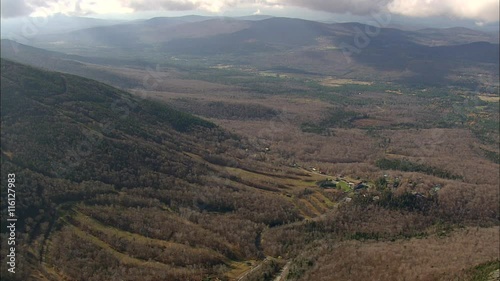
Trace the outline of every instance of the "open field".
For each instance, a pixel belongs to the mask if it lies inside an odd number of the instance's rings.
[[[348,84],[357,85],[370,85],[373,83],[369,82],[359,81],[355,81],[351,79],[340,79],[330,78],[326,78],[320,82],[321,85],[326,86],[333,87],[337,87]]]
[[[497,104],[500,100],[500,97],[498,96],[490,96],[485,95],[483,96],[479,96],[479,97],[482,101],[489,102],[497,102]]]

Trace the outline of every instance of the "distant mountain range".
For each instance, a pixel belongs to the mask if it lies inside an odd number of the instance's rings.
[[[337,42],[348,39],[360,33],[380,32],[376,27],[355,23],[341,23],[329,24],[298,19],[284,18],[274,18],[266,16],[234,18],[214,18],[199,16],[185,16],[170,18],[162,17],[111,25],[86,28],[66,33],[36,36],[32,43],[37,46],[51,46],[55,49],[76,45],[125,48],[132,46],[154,44],[164,44],[177,40],[197,38],[211,38],[223,44],[228,43],[234,44],[242,40],[264,44],[290,45],[290,47],[301,47],[316,44],[315,40],[322,36],[333,42]],[[424,45],[433,46],[465,44],[480,41],[498,43],[498,34],[485,32],[464,28],[448,28],[446,29],[425,29],[414,31],[403,31],[395,29],[382,29],[381,33],[401,36],[405,40]],[[182,42],[175,42],[175,46],[182,45]],[[215,37],[221,35],[226,35],[226,37]],[[199,42],[188,42],[192,44]]]
[[[426,29],[411,31],[392,28],[379,28],[358,23],[338,23],[330,24],[299,19],[258,16],[235,18],[214,18],[199,16],[161,17],[115,24],[109,24],[54,34],[39,34],[24,44],[61,53],[56,55],[52,52],[48,57],[62,59],[66,65],[69,60],[100,64],[120,64],[133,60],[137,63],[146,61],[155,63],[166,62],[172,58],[181,57],[199,60],[211,60],[213,64],[224,63],[249,66],[260,69],[295,69],[305,73],[320,73],[337,76],[352,72],[354,76],[368,75],[382,79],[400,79],[399,75],[384,75],[390,72],[405,73],[404,80],[445,83],[450,71],[466,67],[488,64],[491,69],[498,65],[499,55],[498,34],[464,28]],[[48,56],[31,48],[28,56],[35,61],[46,61]],[[27,63],[23,58],[16,59],[11,51],[3,49],[2,56]],[[73,54],[68,57],[62,53]],[[60,71],[68,70],[55,67]]]

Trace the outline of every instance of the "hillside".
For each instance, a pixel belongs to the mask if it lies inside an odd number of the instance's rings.
[[[28,275],[61,280],[64,276],[77,280],[109,280],[117,277],[139,280],[202,280],[202,276],[223,276],[232,270],[233,263],[263,257],[259,239],[264,228],[303,219],[302,210],[280,193],[282,189],[290,192],[307,184],[303,172],[284,173],[266,164],[258,164],[252,159],[260,153],[249,145],[224,132],[211,123],[153,102],[140,99],[100,83],[66,74],[43,71],[2,59],[1,69],[2,117],[2,174],[16,173],[17,218],[21,218],[18,225],[18,271],[13,280],[27,280]],[[2,206],[2,217],[6,216],[6,205]],[[2,269],[5,274],[5,264],[2,253]],[[2,230],[3,237],[8,234]]]
[[[111,58],[87,57],[75,55],[71,55],[59,52],[46,50],[29,46],[7,39],[2,39],[0,44],[2,58],[20,63],[42,68],[46,70],[58,71],[81,76],[124,88],[130,88],[137,87],[140,83],[117,75],[103,69],[102,66],[108,66],[119,67],[131,65],[142,65],[146,63],[135,60],[123,60]]]

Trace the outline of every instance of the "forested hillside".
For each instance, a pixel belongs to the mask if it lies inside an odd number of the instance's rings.
[[[7,274],[4,259],[2,263],[3,276],[15,280],[35,278],[82,280],[198,280],[212,276],[225,276],[235,262],[261,258],[263,254],[259,239],[264,228],[299,220],[303,217],[293,203],[280,193],[276,183],[245,180],[245,175],[259,175],[257,169],[271,169],[266,165],[252,164],[259,152],[249,145],[208,122],[148,100],[142,100],[98,82],[66,74],[43,71],[2,59],[1,67],[2,129],[2,175],[16,173],[18,263],[16,276]],[[281,175],[282,180],[289,179],[277,170],[267,174],[270,178]],[[7,218],[7,205],[2,204],[2,219]],[[299,182],[299,176],[290,175],[290,180]],[[7,189],[2,189],[2,198],[6,198]],[[2,236],[7,237],[6,229],[2,229]]]

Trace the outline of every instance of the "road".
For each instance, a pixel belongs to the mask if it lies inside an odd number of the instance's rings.
[[[266,261],[270,260],[270,258],[268,257],[265,259],[258,265],[246,272],[241,276],[237,279],[237,281],[241,281],[245,279],[244,278],[253,272],[261,267]]]
[[[274,280],[275,281],[285,281],[286,279],[287,274],[288,276],[289,269],[291,262],[289,261],[282,269],[280,273]]]

